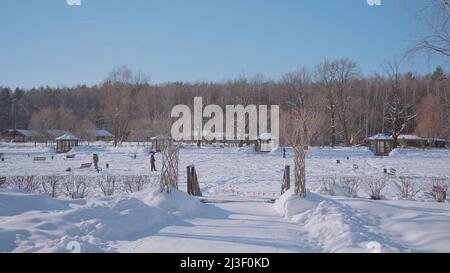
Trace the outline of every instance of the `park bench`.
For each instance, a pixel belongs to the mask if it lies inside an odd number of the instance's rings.
[[[66,155],[67,160],[68,159],[72,159],[75,158],[75,154],[71,154],[73,155]]]
[[[390,170],[384,169],[386,174],[394,176],[396,175],[396,169],[392,168],[388,169]]]
[[[93,163],[83,163],[85,164],[81,164],[80,169],[84,169],[91,168],[92,164]]]
[[[0,177],[0,189],[5,183],[6,185],[6,177]]]
[[[46,161],[46,157],[35,157],[34,156],[33,161]]]
[[[359,169],[359,166],[357,164],[353,164],[353,169],[355,170]]]

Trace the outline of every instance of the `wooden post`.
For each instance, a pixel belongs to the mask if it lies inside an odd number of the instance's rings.
[[[282,185],[281,194],[283,194],[290,189],[290,166],[286,164],[284,172]]]
[[[187,192],[189,195],[193,195],[192,188],[192,184],[191,169],[192,165],[188,166],[187,167]]]
[[[194,190],[194,196],[202,196],[202,195],[199,184],[195,168],[195,166],[193,166],[191,171],[192,173],[193,188]]]
[[[189,166],[187,166],[187,191],[189,195],[196,196],[202,196],[202,195],[198,181],[197,175],[196,172],[194,164]]]

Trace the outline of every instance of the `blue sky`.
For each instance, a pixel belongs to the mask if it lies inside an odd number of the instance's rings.
[[[382,6],[369,6],[365,0],[134,0],[82,0],[81,6],[68,6],[65,0],[0,0],[0,86],[29,87],[44,85],[57,86],[71,86],[79,84],[96,84],[103,80],[111,70],[121,65],[126,65],[135,70],[139,70],[148,75],[153,83],[179,80],[184,81],[219,81],[237,77],[241,75],[252,76],[258,73],[274,79],[301,66],[313,67],[322,60],[344,57],[352,58],[361,66],[363,73],[382,72],[381,65],[390,59],[402,57],[405,50],[418,33],[416,17],[425,0],[382,0]],[[446,64],[437,57],[430,63],[424,58],[405,65],[405,69],[420,73],[431,72],[437,64]]]

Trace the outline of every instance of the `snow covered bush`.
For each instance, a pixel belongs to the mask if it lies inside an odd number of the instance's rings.
[[[23,190],[25,187],[25,176],[14,176],[9,178],[10,183],[9,184],[19,190]]]
[[[114,194],[116,187],[116,182],[117,178],[118,177],[109,175],[105,177],[107,178],[101,176],[97,178],[97,184],[100,188],[102,192],[105,196],[111,196]]]
[[[403,176],[399,176],[399,182],[395,182],[395,186],[397,187],[400,197],[400,198],[404,199],[409,200],[413,199],[420,191],[417,187],[416,183],[414,182],[412,178]]]
[[[328,195],[334,196],[336,195],[337,181],[336,183],[337,178],[335,177],[322,177],[322,180],[320,190],[321,193],[330,194]]]
[[[59,195],[60,191],[60,182],[62,179],[62,177],[54,176],[45,176],[41,177],[41,183],[44,193],[48,194],[49,195],[53,198],[57,197]]]
[[[129,193],[137,192],[143,190],[148,181],[149,183],[148,177],[141,175],[133,175],[131,176],[127,176],[123,177],[123,181],[125,189],[126,192]]]
[[[1,188],[9,188],[31,193],[44,193],[54,198],[61,197],[66,197],[72,199],[82,199],[95,194],[101,193],[106,196],[111,196],[116,194],[131,193],[138,192],[151,187],[157,187],[159,176],[137,175],[112,175],[104,176],[100,175],[96,176],[76,175],[71,175],[51,175],[35,176],[31,175],[27,176],[14,176],[6,177],[6,181],[0,180],[2,182]]]
[[[63,186],[67,195],[68,196],[73,199],[81,199],[86,197],[87,191],[89,187],[88,177],[84,176],[68,176],[64,178]]]
[[[431,188],[429,192],[427,194],[431,196],[435,201],[440,202],[440,203],[445,202],[449,185],[449,181],[445,178],[440,178],[435,177],[431,178]]]
[[[344,195],[347,197],[357,197],[361,185],[361,181],[360,178],[356,177],[341,177],[339,181],[339,185],[342,190]]]
[[[367,177],[366,180],[366,191],[369,196],[372,200],[381,200],[381,194],[383,190],[387,185],[387,180],[383,177]]]
[[[35,176],[14,176],[9,178],[10,182],[9,184],[19,190],[21,190],[32,193],[36,191],[39,187],[39,183],[38,178],[37,180]]]
[[[26,178],[26,182],[25,191],[32,193],[36,192],[39,188],[40,184],[40,180],[35,176],[27,176]]]

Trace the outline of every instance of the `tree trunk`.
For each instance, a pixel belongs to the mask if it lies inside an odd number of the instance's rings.
[[[299,145],[299,146],[294,147],[294,168],[295,186],[294,191],[295,189],[295,194],[298,195],[302,198],[306,198],[306,178],[305,157],[306,153],[305,149],[303,145]]]
[[[336,143],[336,127],[335,112],[335,108],[333,103],[330,104],[331,118],[331,147],[335,147]]]
[[[396,149],[398,145],[397,146],[398,136],[397,134],[393,134],[392,136],[393,140],[392,149]]]

